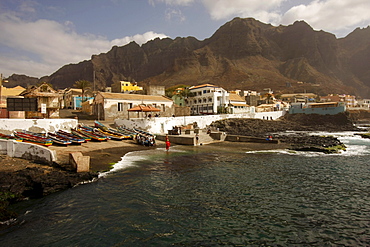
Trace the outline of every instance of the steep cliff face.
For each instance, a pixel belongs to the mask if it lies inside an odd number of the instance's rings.
[[[220,27],[208,40],[200,41],[192,37],[171,39],[155,39],[141,46],[133,42],[125,46],[112,48],[109,52],[92,56],[91,60],[65,66],[50,76],[42,79],[60,87],[72,86],[75,81],[82,79],[92,81],[95,74],[96,89],[101,89],[121,80],[129,80],[156,85],[172,86],[179,84],[190,84],[213,83],[228,89],[260,90],[268,86],[276,91],[285,92],[300,92],[304,90],[322,94],[329,93],[353,93],[365,97],[369,97],[370,87],[370,28],[356,30],[345,38],[338,39],[332,34],[322,31],[315,31],[307,23],[300,21],[288,26],[274,26],[251,19],[236,18]]]

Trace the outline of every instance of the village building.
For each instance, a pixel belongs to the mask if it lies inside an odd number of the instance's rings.
[[[22,116],[24,115],[23,113],[15,112],[8,112],[6,108],[7,108],[7,99],[9,98],[18,97],[22,97],[18,95],[26,89],[24,87],[18,86],[12,88],[8,88],[1,86],[1,90],[0,105],[0,117],[3,118],[9,118],[7,117],[13,118],[12,114],[13,115],[18,115]]]
[[[91,98],[87,100],[83,102],[82,101],[81,108],[81,112],[88,115],[93,115],[93,108],[94,98]]]
[[[135,118],[142,117],[152,117],[156,116],[169,117],[175,114],[174,104],[172,100],[164,96],[154,95],[129,94],[115,93],[98,92],[94,99],[93,106],[93,114],[100,120],[125,119]],[[160,110],[159,112],[142,112],[138,111],[134,112],[130,111],[129,110],[137,106],[150,106],[156,108]]]
[[[82,97],[82,89],[72,88],[71,88],[63,91],[63,106],[62,104],[61,108],[73,109],[74,110],[83,108],[82,107],[82,102],[89,100],[94,98],[92,96],[85,92],[84,94],[84,97]]]
[[[344,95],[346,94],[341,95],[335,94],[330,94],[326,96],[321,96],[320,99],[323,102],[344,102],[347,108],[356,107],[357,105],[357,103],[356,96],[350,95]]]
[[[346,111],[346,106],[344,102],[324,102],[322,103],[292,103],[289,110],[289,114],[312,114],[329,115],[333,115],[341,113]]]
[[[46,83],[42,83],[41,85],[37,86],[33,86],[20,93],[20,96],[23,96],[25,98],[37,98],[37,107],[38,111],[25,111],[25,118],[59,118],[59,111],[63,95],[58,93],[57,91],[53,89],[50,85]]]
[[[192,116],[193,115],[215,114],[220,113],[226,113],[226,107],[228,106],[229,98],[229,93],[224,89],[220,87],[210,84],[201,84],[203,85],[193,86],[189,88],[190,92],[193,93],[193,96],[186,99],[186,105],[190,107]]]
[[[368,110],[370,109],[370,99],[359,99],[357,103],[358,105],[358,107]]]
[[[132,83],[128,81],[120,81],[120,92],[123,93],[133,93],[138,91],[142,91],[143,89],[143,87],[141,87],[137,86],[137,83]]]
[[[229,94],[228,109],[228,113],[235,114],[245,113],[249,111],[249,107],[243,97],[235,93],[231,93]]]
[[[282,94],[280,97],[281,100],[288,103],[292,103],[307,102],[315,102],[315,101],[318,96],[316,94],[312,93],[297,93],[293,94]]]

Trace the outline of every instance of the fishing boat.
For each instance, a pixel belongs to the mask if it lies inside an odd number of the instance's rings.
[[[126,137],[121,134],[117,134],[97,128],[94,129],[94,133],[96,133],[101,134],[108,137],[113,140],[117,140],[120,141],[126,139],[124,138]]]
[[[68,132],[62,130],[58,130],[56,133],[61,136],[67,138],[69,138],[72,142],[72,144],[81,144],[85,142],[87,142],[87,140],[83,138]]]
[[[82,128],[78,128],[80,129],[73,129],[73,133],[79,133],[81,135],[88,137],[92,140],[95,141],[99,141],[99,142],[103,141],[107,141],[108,140],[107,138],[92,132]]]
[[[51,139],[53,140],[53,144],[61,145],[66,146],[73,143],[72,142],[69,138],[63,137],[59,135],[54,133],[48,132],[47,136]]]
[[[21,142],[23,140],[20,138],[18,138],[12,135],[8,135],[6,134],[0,133],[0,139],[11,140],[13,140]]]
[[[44,146],[50,146],[53,144],[53,140],[49,138],[43,137],[42,137],[39,135],[30,134],[29,132],[15,131],[14,134],[15,137],[20,138],[21,138],[23,142],[27,142]]]
[[[116,129],[108,127],[97,121],[95,121],[95,131],[99,131],[105,135],[109,136],[113,139],[117,140],[132,139],[132,136],[128,134],[123,133]]]
[[[137,133],[145,135],[154,136],[154,135],[148,132],[138,129],[134,128],[133,130]]]
[[[80,138],[84,139],[86,142],[89,141],[91,141],[91,137],[89,137],[85,135],[82,133],[81,133],[76,129],[71,129],[71,134],[72,134],[79,137]]]
[[[117,126],[118,131],[123,134],[129,136],[131,137],[128,139],[135,139],[137,133],[134,131],[135,130],[129,129],[123,126],[119,126],[118,128]]]

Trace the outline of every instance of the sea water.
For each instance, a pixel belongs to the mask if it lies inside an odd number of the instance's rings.
[[[128,153],[114,167],[112,171],[102,174],[98,180],[92,183],[80,185],[68,190],[37,200],[27,201],[16,205],[15,209],[20,213],[20,217],[0,231],[0,246],[194,246],[368,246],[370,242],[370,139],[363,139],[350,133],[335,133],[348,146],[347,151],[339,154],[327,154],[282,150],[258,151],[248,152],[235,148],[215,151],[211,145],[194,147],[174,146],[167,152],[160,148],[153,150]]]

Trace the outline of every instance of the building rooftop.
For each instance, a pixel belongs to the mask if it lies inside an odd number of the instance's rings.
[[[113,93],[99,92],[104,98],[109,99],[115,99],[132,100],[136,100],[155,101],[172,101],[172,99],[170,99],[164,96],[149,95],[135,94],[129,94],[117,93]]]

